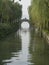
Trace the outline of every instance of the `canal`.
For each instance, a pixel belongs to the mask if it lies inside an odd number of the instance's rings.
[[[0,65],[49,65],[49,46],[46,41],[47,40],[42,39],[44,38],[39,37],[39,35],[35,32],[33,28],[25,30],[24,29],[20,29],[16,32],[15,32],[10,35],[6,37],[8,38],[6,38],[2,41],[0,41]],[[21,0],[21,2],[20,2],[17,0],[20,4],[22,4],[23,7],[22,12],[22,19],[26,17],[28,19],[29,19],[28,10],[27,9],[30,4],[30,0],[26,1],[28,0],[24,1],[26,0]],[[30,25],[23,25],[25,27]]]
[[[13,33],[4,40],[2,41],[0,41],[0,65],[49,65],[49,47],[45,40],[44,39],[39,37],[37,33],[33,30],[26,30],[28,31],[20,30],[20,28],[17,32]]]

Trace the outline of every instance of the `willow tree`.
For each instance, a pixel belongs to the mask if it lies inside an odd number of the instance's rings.
[[[0,7],[0,21],[3,22],[12,22],[16,19],[17,19],[21,18],[22,14],[22,7],[19,3],[15,2],[17,3],[13,3],[13,0],[0,0],[0,4],[1,2]]]
[[[0,21],[1,23],[1,19],[2,15],[1,16],[2,10],[2,0],[0,0]]]
[[[36,27],[41,27],[42,29],[46,28],[47,29],[49,25],[49,24],[47,24],[49,21],[49,0],[32,0],[31,7],[29,10],[30,17],[34,23]]]

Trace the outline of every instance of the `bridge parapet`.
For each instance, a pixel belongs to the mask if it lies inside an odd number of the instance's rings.
[[[23,21],[28,22],[29,22],[29,19],[24,18],[26,19],[21,19],[21,22],[25,22]]]
[[[26,22],[28,22],[30,25],[30,23],[29,19],[23,18],[25,19],[21,19],[19,23],[19,27],[21,28],[21,23]]]

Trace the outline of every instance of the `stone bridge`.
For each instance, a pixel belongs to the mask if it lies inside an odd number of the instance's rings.
[[[21,19],[22,23],[24,21],[27,22],[25,21],[29,22],[29,19],[23,18],[25,19]]]
[[[21,28],[21,23],[26,22],[28,22],[30,25],[30,23],[29,19],[25,18],[23,19],[21,19],[19,23],[19,27]]]
[[[31,23],[29,19],[25,18],[23,20],[22,18],[19,22],[19,28],[21,28],[21,23],[26,22],[28,22],[30,24],[30,28],[32,24]]]
[[[22,22],[26,22],[30,23],[29,20],[30,19],[25,18],[20,20],[20,25]]]

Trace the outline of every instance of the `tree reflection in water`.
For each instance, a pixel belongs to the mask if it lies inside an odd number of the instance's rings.
[[[31,37],[32,37],[30,46],[29,50],[31,55],[30,58],[29,62],[30,61],[32,63],[34,63],[34,65],[49,65],[49,46],[44,39],[39,37],[35,32],[32,32]]]
[[[17,51],[18,53],[21,49],[21,39],[19,37],[15,36],[14,35],[13,33],[12,35],[8,37],[5,41],[1,42],[0,43],[0,65],[3,65],[3,62],[11,62],[10,60],[8,61],[8,59],[11,59],[11,57],[14,57]]]

